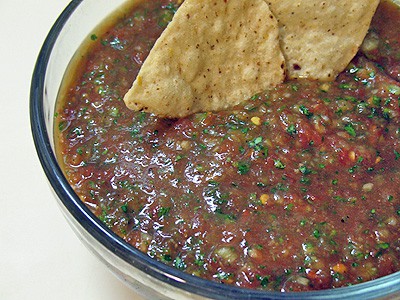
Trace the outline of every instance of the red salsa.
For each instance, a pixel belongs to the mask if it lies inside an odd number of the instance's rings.
[[[334,82],[288,81],[271,90],[254,95],[251,99],[229,111],[198,113],[182,119],[167,120],[147,113],[129,111],[122,100],[156,39],[171,19],[178,6],[175,0],[142,1],[116,19],[103,33],[93,32],[79,58],[80,67],[68,76],[73,78],[59,101],[56,116],[56,135],[59,159],[69,182],[85,204],[111,229],[126,241],[154,258],[191,274],[215,281],[242,287],[281,291],[301,291],[334,288],[368,281],[400,270],[400,85],[399,81],[400,39],[400,9],[389,1],[381,3],[361,51]]]

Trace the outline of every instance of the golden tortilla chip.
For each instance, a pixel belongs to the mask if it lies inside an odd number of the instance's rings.
[[[372,18],[380,0],[338,0],[332,1],[310,0],[266,0],[279,23],[281,48],[285,56],[288,78],[306,78],[322,80],[334,80],[338,73],[342,72],[357,52],[368,30]]]
[[[160,116],[173,118],[186,116],[194,112],[221,110],[231,107],[249,98],[254,94],[276,85],[284,80],[284,58],[279,45],[278,23],[264,0],[245,1],[241,0],[186,0],[178,10],[170,23],[157,41],[148,56],[131,88],[123,99],[130,109],[148,111]]]

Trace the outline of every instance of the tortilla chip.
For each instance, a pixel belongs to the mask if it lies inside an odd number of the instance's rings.
[[[173,19],[159,38],[150,52],[131,88],[125,96],[124,101],[130,109],[148,111],[164,117],[177,118],[201,111],[211,111],[227,109],[249,98],[256,93],[276,85],[284,80],[284,58],[279,46],[279,34],[277,21],[264,0],[245,1],[241,0],[186,0],[178,10]]]
[[[285,57],[288,78],[306,78],[322,80],[333,80],[346,67],[357,52],[368,30],[372,18],[380,0],[338,0],[332,1],[310,0],[266,0],[279,23],[281,47]]]

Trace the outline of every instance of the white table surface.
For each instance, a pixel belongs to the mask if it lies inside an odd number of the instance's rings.
[[[35,152],[31,135],[28,110],[30,81],[38,52],[51,26],[69,1],[65,0],[0,0],[0,22],[2,30],[0,52],[0,85],[1,89],[0,104],[0,170],[1,174],[0,195],[0,300],[42,299],[72,299],[76,300],[85,299],[132,299],[136,300],[143,299],[126,287],[101,263],[84,247],[69,227],[51,193]]]

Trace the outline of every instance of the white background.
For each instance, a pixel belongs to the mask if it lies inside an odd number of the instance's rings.
[[[55,20],[69,2],[68,0],[0,0],[0,88],[0,208],[0,300],[42,299],[72,299],[76,300],[85,299],[132,299],[137,300],[141,298],[122,284],[119,280],[82,245],[65,220],[51,192],[36,155],[31,135],[28,110],[30,81],[36,59],[42,43]]]

